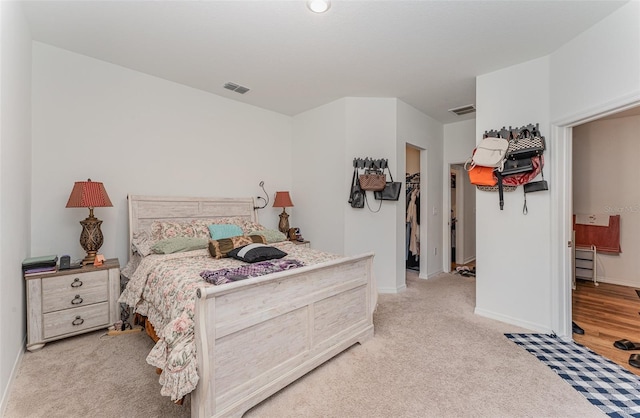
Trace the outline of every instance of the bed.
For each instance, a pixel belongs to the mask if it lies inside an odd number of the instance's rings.
[[[286,241],[270,244],[288,253],[287,257],[305,262],[304,266],[216,286],[203,280],[197,272],[203,269],[209,271],[220,262],[246,264],[235,260],[216,260],[204,249],[166,255],[150,255],[142,257],[132,251],[128,265],[123,271],[130,279],[119,300],[148,318],[160,338],[147,358],[147,362],[161,369],[162,394],[177,400],[188,392],[191,397],[191,415],[197,417],[241,416],[253,406],[356,343],[363,343],[374,336],[373,313],[376,303],[376,291],[372,273],[373,253],[346,257],[331,255]],[[202,198],[145,196],[129,195],[128,199],[130,249],[143,231],[164,223],[198,224],[227,219],[241,219],[249,225],[259,225],[253,198]]]

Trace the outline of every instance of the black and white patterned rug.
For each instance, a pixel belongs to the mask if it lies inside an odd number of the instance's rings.
[[[557,373],[590,401],[608,415],[612,417],[640,417],[640,378],[617,364],[576,343],[563,341],[553,335],[539,334],[505,334],[506,337],[524,348]]]

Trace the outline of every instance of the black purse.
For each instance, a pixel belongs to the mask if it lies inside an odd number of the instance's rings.
[[[387,166],[388,173],[389,171],[390,182],[386,182],[383,190],[374,192],[374,198],[377,200],[381,200],[398,201],[400,195],[402,184],[401,182],[394,182],[390,171]]]
[[[357,168],[354,169],[348,203],[350,204],[352,208],[364,208],[365,201],[365,192],[361,189],[357,172]]]
[[[522,129],[517,136],[518,137],[509,140],[509,144],[506,155],[507,160],[517,160],[542,155],[545,150],[546,146],[544,137],[539,134],[536,130],[532,133],[527,129]]]
[[[533,171],[534,167],[531,157],[527,158],[515,159],[509,159],[504,162],[504,167],[502,171],[501,170],[502,177]]]

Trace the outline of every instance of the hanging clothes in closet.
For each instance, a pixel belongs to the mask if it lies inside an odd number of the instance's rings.
[[[420,173],[409,175],[406,176],[406,200],[407,204],[406,213],[407,240],[406,263],[406,267],[410,269],[419,270],[420,240],[419,232],[420,216]]]

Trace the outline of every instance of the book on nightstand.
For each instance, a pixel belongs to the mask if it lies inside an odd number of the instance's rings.
[[[31,277],[29,276],[48,274],[57,272],[58,270],[56,265],[55,265],[51,267],[45,267],[33,268],[27,269],[23,271],[25,277]]]
[[[58,259],[58,255],[51,255],[47,256],[35,257],[26,258],[22,263],[22,269],[25,275],[42,274],[50,272],[55,272],[57,264]]]

